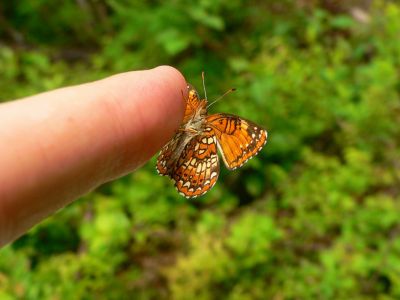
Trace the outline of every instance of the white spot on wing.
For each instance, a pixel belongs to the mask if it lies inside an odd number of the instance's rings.
[[[196,172],[196,173],[200,173],[202,169],[202,165],[204,165],[200,162],[197,167]]]

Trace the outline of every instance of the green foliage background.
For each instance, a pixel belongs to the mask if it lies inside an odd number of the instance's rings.
[[[212,111],[239,114],[264,126],[269,132],[269,140],[262,152],[238,171],[230,172],[222,167],[220,179],[212,191],[199,199],[187,200],[178,195],[168,180],[158,176],[154,168],[155,158],[137,172],[103,186],[38,225],[14,243],[0,250],[0,299],[64,300],[69,299],[400,299],[400,293],[400,20],[400,3],[391,2],[308,0],[268,0],[135,1],[121,0],[22,0],[0,2],[0,100],[4,101],[63,86],[95,80],[118,72],[170,64],[179,69],[190,82],[201,89],[201,71],[205,71],[209,97],[215,98],[231,87],[239,89],[214,106]]]

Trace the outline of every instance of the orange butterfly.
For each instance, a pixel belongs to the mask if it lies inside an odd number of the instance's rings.
[[[219,113],[208,116],[207,113],[210,106],[219,100],[222,96],[208,105],[204,82],[204,73],[202,73],[205,98],[201,101],[198,92],[188,83],[188,99],[182,126],[177,133],[162,149],[157,160],[156,169],[160,175],[169,175],[175,182],[175,186],[179,194],[188,198],[196,197],[202,195],[211,189],[217,181],[220,169],[217,151],[217,145],[221,153],[223,160],[227,168],[231,170],[241,166],[260,151],[267,141],[267,131],[255,123],[237,116],[229,114]],[[227,91],[223,96],[234,90]]]

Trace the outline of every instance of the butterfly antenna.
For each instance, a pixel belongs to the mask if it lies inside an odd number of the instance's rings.
[[[229,90],[215,100],[210,104],[207,106],[207,109],[212,105],[214,104],[228,94],[236,90],[236,88],[233,88]]]
[[[202,74],[203,89],[204,89],[205,100],[207,101],[207,97],[205,85],[205,79],[204,70],[202,73]]]

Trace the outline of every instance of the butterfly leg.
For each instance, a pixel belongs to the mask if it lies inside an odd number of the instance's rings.
[[[199,133],[199,131],[190,129],[185,129],[179,128],[181,129],[177,129],[176,132],[181,131],[191,133],[197,133],[195,134]]]

